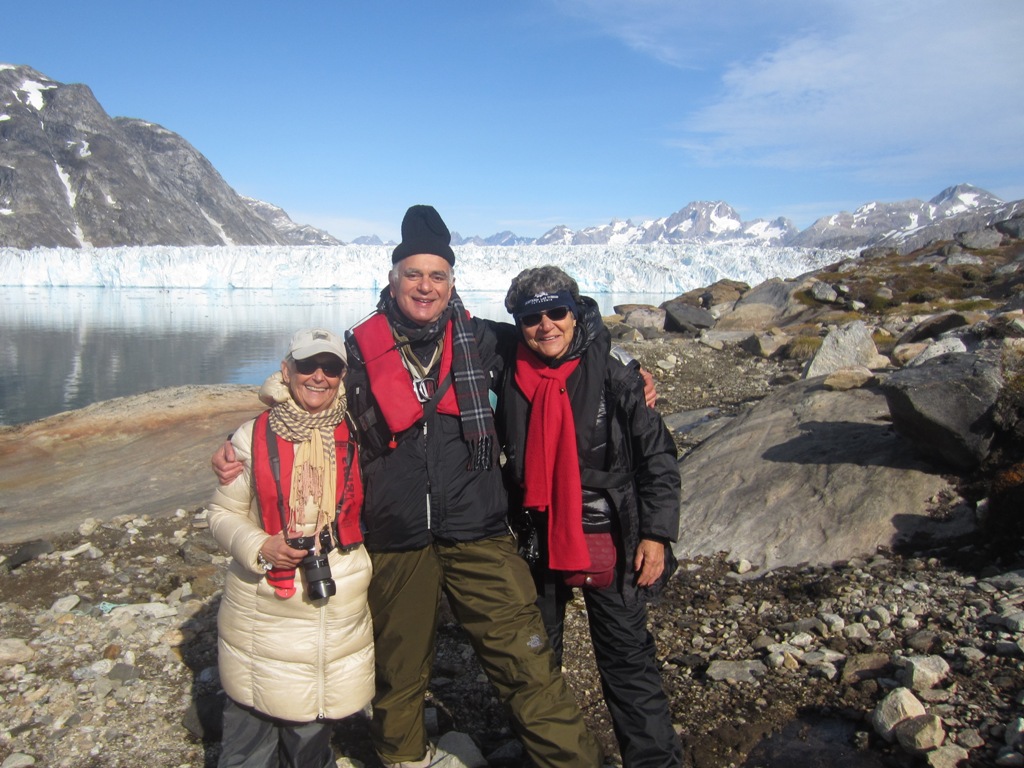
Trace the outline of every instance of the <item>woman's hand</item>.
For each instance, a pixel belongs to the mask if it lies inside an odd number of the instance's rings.
[[[244,466],[242,462],[237,460],[232,444],[228,439],[215,453],[212,457],[211,462],[214,473],[216,474],[221,485],[228,485],[242,473]]]
[[[659,541],[648,539],[642,539],[639,544],[634,559],[634,570],[637,574],[637,587],[647,587],[655,584],[664,572],[665,568],[665,545]]]
[[[306,550],[293,549],[286,541],[283,531],[267,538],[260,550],[264,558],[275,567],[281,569],[292,569],[297,567],[304,557],[308,554]]]

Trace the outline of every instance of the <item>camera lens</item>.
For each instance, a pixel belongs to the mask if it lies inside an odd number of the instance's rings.
[[[308,597],[312,600],[324,599],[336,594],[336,585],[331,576],[331,572],[327,556],[323,554],[319,556],[311,553],[302,560],[301,566],[306,579]]]

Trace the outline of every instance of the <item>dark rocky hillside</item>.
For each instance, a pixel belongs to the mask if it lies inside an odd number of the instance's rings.
[[[108,116],[87,85],[58,83],[28,67],[0,67],[0,196],[0,245],[18,248],[135,245],[180,245],[339,244],[324,232],[298,227],[277,209],[256,207],[235,192],[204,156],[182,137],[158,125],[138,119]]]

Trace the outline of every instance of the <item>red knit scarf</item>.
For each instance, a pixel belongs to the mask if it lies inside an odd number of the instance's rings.
[[[548,513],[549,568],[560,570],[576,570],[588,568],[590,560],[582,530],[582,491],[574,419],[566,386],[567,379],[579,364],[579,359],[551,368],[521,343],[516,356],[515,382],[530,403],[524,454],[524,507]]]

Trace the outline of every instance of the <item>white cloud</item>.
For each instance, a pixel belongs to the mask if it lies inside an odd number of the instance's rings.
[[[722,90],[712,102],[687,119],[688,147],[709,162],[741,162],[782,168],[843,168],[875,178],[972,173],[995,168],[1020,167],[1024,160],[1024,108],[1010,93],[1024,77],[1024,58],[1018,54],[1019,41],[1024,33],[1024,4],[988,0],[967,4],[939,2],[909,10],[904,3],[891,8],[873,2],[857,7],[863,14],[849,17],[846,28],[792,40],[750,62],[734,62],[722,77]]]
[[[675,144],[708,165],[732,164],[791,169],[834,169],[877,180],[925,176],[968,177],[990,170],[1024,169],[1024,107],[1014,93],[1024,78],[1024,58],[1018,51],[1024,35],[1024,4],[1017,0],[939,0],[927,3],[894,3],[889,0],[864,0],[857,2],[792,0],[775,3],[740,0],[730,2],[642,0],[626,4],[607,0],[560,0],[561,9],[663,62],[678,66],[721,68],[696,92],[676,94],[692,103],[699,98],[704,104],[679,120],[680,134]]]

